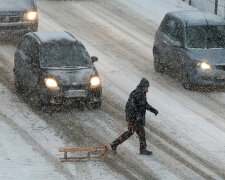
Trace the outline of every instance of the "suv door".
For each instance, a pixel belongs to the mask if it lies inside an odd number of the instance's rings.
[[[30,71],[27,71],[27,75],[29,82],[26,83],[28,83],[29,91],[32,92],[36,91],[38,81],[39,77],[39,71],[40,67],[39,58],[39,48],[38,44],[34,39],[30,39],[30,45],[29,52],[30,50],[29,54],[29,58],[31,59],[30,67]]]
[[[22,71],[21,76],[23,83],[24,87],[29,91],[33,91],[34,85],[36,83],[33,72],[35,59],[37,62],[38,57],[39,57],[37,53],[39,52],[35,47],[35,39],[34,41],[31,37],[25,36],[27,37],[24,37],[20,45],[20,47],[18,51],[20,59],[21,59],[21,66],[22,64],[20,71]]]
[[[26,87],[28,81],[27,80],[27,73],[29,68],[30,68],[29,64],[31,63],[31,59],[29,59],[28,54],[30,45],[30,41],[28,37],[25,36],[21,41],[18,48],[17,53],[16,51],[14,62],[15,60],[15,76],[16,78],[20,83],[23,87]]]
[[[172,17],[168,16],[163,20],[161,27],[160,28],[160,34],[158,39],[159,43],[159,45],[158,49],[160,57],[160,61],[162,61],[167,67],[171,67],[170,56],[170,54],[171,42],[172,44],[170,36],[174,30],[176,26],[176,22]]]
[[[173,20],[175,21],[175,27],[168,35],[170,39],[170,46],[168,56],[169,57],[168,61],[170,68],[171,69],[175,72],[178,73],[180,72],[183,61],[183,53],[184,49],[181,47],[183,47],[184,39],[184,28],[182,23],[177,20]]]

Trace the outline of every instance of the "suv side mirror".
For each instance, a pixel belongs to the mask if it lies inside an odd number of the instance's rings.
[[[40,68],[39,64],[35,63],[32,63],[32,67],[38,69]]]
[[[27,56],[26,55],[25,62],[26,60],[27,64],[31,64],[32,62],[31,58]]]
[[[182,48],[182,44],[179,42],[177,41],[173,43],[173,47]]]
[[[98,61],[98,57],[94,56],[92,56],[91,59],[93,63]]]

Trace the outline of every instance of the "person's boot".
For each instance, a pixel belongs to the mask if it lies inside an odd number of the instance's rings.
[[[116,153],[116,148],[118,147],[114,144],[110,144],[111,146],[112,152]]]
[[[154,154],[150,151],[148,150],[147,150],[140,151],[140,154],[143,155],[150,155]]]

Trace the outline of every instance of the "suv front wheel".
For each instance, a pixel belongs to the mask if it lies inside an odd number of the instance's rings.
[[[99,109],[101,106],[102,102],[101,98],[93,96],[91,98],[90,96],[87,100],[87,104],[86,102],[88,108],[95,109]]]
[[[157,53],[155,53],[154,56],[154,67],[156,72],[160,73],[164,73],[165,69],[164,65],[160,62],[159,54]]]
[[[19,94],[23,94],[24,90],[19,82],[19,81],[16,77],[15,75],[14,78],[14,82],[17,94],[18,93]]]
[[[185,89],[189,90],[193,90],[193,86],[194,87],[192,83],[190,82],[190,78],[187,70],[184,69],[182,73],[182,85]]]

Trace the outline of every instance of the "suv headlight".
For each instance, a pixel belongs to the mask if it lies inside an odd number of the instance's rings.
[[[196,64],[202,69],[205,70],[210,70],[211,69],[211,65],[205,62],[200,62]]]
[[[59,90],[58,84],[56,80],[52,78],[45,78],[44,81],[47,88],[54,90]]]
[[[37,11],[30,11],[24,14],[24,19],[27,20],[33,21],[37,19],[37,14],[38,16]]]
[[[98,76],[94,76],[93,78],[92,76],[90,80],[91,88],[95,88],[99,86],[100,86],[100,78]]]

